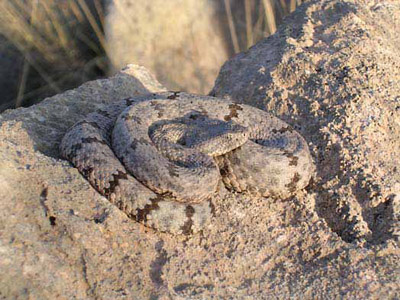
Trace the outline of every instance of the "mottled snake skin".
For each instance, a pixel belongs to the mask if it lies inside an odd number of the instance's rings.
[[[247,191],[261,195],[285,198],[307,185],[314,171],[314,166],[305,140],[287,124],[266,112],[253,107],[217,98],[174,92],[169,92],[142,96],[126,99],[90,114],[70,128],[62,140],[60,147],[61,155],[70,161],[83,174],[96,190],[107,198],[133,219],[155,229],[176,234],[197,232],[203,228],[212,215],[213,205],[211,200],[217,191],[220,178],[228,188],[240,192]]]

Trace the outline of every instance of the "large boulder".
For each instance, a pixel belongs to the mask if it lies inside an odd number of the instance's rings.
[[[223,66],[211,95],[232,98],[239,102],[256,106],[272,113],[288,122],[303,134],[310,143],[317,165],[317,175],[315,183],[316,199],[316,211],[338,235],[346,241],[363,240],[378,243],[399,236],[400,198],[400,125],[400,33],[400,3],[396,1],[387,1],[380,3],[366,1],[312,1],[304,5],[286,21],[276,34],[260,42],[247,51],[236,56]]]
[[[0,116],[0,294],[1,298],[40,299],[56,298],[99,299],[169,299],[248,298],[259,299],[282,298],[398,298],[400,293],[399,282],[399,245],[395,233],[395,202],[398,198],[390,181],[378,181],[388,183],[389,199],[381,202],[382,214],[377,216],[380,223],[373,230],[382,236],[358,234],[351,222],[343,220],[344,212],[331,209],[339,192],[342,201],[350,207],[354,201],[350,192],[353,179],[351,165],[340,165],[345,175],[338,173],[336,162],[347,148],[330,144],[319,136],[333,137],[329,130],[340,121],[324,128],[321,124],[331,124],[334,109],[351,122],[356,122],[360,115],[370,116],[363,110],[346,110],[351,101],[344,96],[339,103],[336,97],[358,73],[330,73],[336,65],[332,63],[315,70],[302,47],[311,42],[304,38],[312,28],[330,42],[341,36],[332,32],[329,36],[329,28],[341,30],[335,26],[349,26],[349,34],[342,35],[337,47],[346,42],[349,48],[354,37],[349,22],[358,18],[357,28],[364,32],[374,19],[394,17],[400,10],[396,3],[370,7],[334,0],[307,2],[287,20],[287,25],[273,37],[262,42],[246,53],[239,55],[225,66],[214,90],[215,94],[230,97],[268,109],[285,119],[303,133],[312,146],[318,169],[318,175],[313,185],[287,200],[276,200],[229,192],[221,188],[221,194],[214,200],[215,215],[209,227],[192,236],[177,236],[156,232],[133,221],[93,189],[74,167],[59,157],[58,147],[62,137],[70,125],[89,112],[121,98],[165,89],[143,67],[131,66],[111,78],[87,83],[77,89],[52,97],[33,107],[7,111]],[[397,62],[392,48],[386,46],[383,37],[380,46],[369,53],[383,49],[389,62],[375,79],[381,90],[370,89],[379,104],[379,93],[389,92],[387,100],[396,95],[396,82],[386,80],[387,72]],[[339,146],[345,136],[359,142],[354,150],[360,153],[369,145],[362,135],[353,136],[351,131],[342,134],[339,127],[335,136]],[[382,158],[398,159],[388,155],[390,146],[399,142],[380,127],[373,127],[382,131],[388,149],[380,148]],[[382,171],[387,178],[396,176],[386,172],[386,165],[376,166],[371,175]],[[398,129],[397,116],[393,114],[390,125],[394,132]],[[335,215],[331,218],[322,212],[324,202]],[[307,81],[308,72],[315,72],[312,77],[328,84]],[[329,171],[337,181],[337,190],[329,183]],[[279,68],[269,69],[267,53]],[[308,90],[315,105],[306,106]],[[280,78],[279,84],[271,85],[268,77]],[[342,76],[343,84],[336,89],[336,76]],[[371,26],[369,34],[373,43],[372,31],[386,26]],[[360,98],[354,105],[366,101],[374,106],[373,100]],[[345,51],[346,47],[337,52],[331,47],[331,57]],[[382,102],[379,107],[384,114],[389,107]],[[336,228],[350,228],[348,236]],[[321,44],[317,50],[324,52],[329,45]],[[370,84],[369,78],[363,78],[358,84]],[[331,165],[322,161],[318,155],[331,160]],[[363,203],[357,201],[359,209],[367,211]],[[326,89],[332,89],[329,97],[323,96]],[[266,95],[271,92],[277,100],[271,100]],[[365,155],[366,163],[376,162]],[[369,221],[362,213],[361,223]],[[377,126],[372,118],[368,126]],[[347,176],[347,182],[337,175]],[[245,76],[247,66],[249,79]],[[358,158],[354,155],[354,166]]]

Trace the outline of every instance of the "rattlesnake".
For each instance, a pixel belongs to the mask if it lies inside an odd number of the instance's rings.
[[[60,147],[61,155],[70,161],[87,179],[93,187],[133,219],[157,230],[174,233],[190,233],[200,231],[209,220],[213,213],[213,204],[212,199],[216,193],[221,179],[229,189],[241,192],[247,191],[261,195],[285,198],[307,185],[314,170],[314,166],[305,140],[287,124],[266,112],[253,107],[218,98],[175,92],[166,92],[135,97],[122,100],[90,114],[70,128],[62,140]]]

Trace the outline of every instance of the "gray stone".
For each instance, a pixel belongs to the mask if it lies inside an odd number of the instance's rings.
[[[230,97],[241,103],[253,105],[270,112],[286,121],[303,134],[311,145],[317,166],[318,176],[315,183],[316,199],[316,210],[332,229],[347,241],[363,239],[376,243],[399,236],[400,178],[399,166],[400,132],[400,116],[399,112],[400,98],[400,58],[398,54],[400,49],[399,19],[400,3],[396,0],[377,4],[366,1],[310,1],[297,10],[274,35],[258,43],[248,51],[238,55],[223,66],[211,94],[220,97]]]

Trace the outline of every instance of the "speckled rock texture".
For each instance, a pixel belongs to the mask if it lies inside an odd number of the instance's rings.
[[[209,226],[199,233],[191,236],[174,236],[149,229],[131,220],[115,206],[95,191],[76,169],[59,157],[58,149],[62,136],[71,125],[91,111],[125,97],[165,89],[144,69],[133,65],[109,79],[90,82],[77,89],[52,97],[33,107],[7,111],[0,116],[0,299],[289,299],[395,299],[400,298],[398,222],[398,170],[399,116],[399,75],[398,36],[394,27],[399,25],[400,8],[398,2],[336,1],[308,1],[289,17],[276,34],[228,62],[222,70],[213,93],[263,108],[284,119],[302,133],[311,146],[318,173],[313,185],[286,200],[256,197],[220,189],[220,198],[215,201],[215,216]]]
[[[262,41],[244,53],[238,55],[223,66],[211,94],[220,97],[232,97],[235,101],[252,105],[271,112],[299,130],[311,144],[318,169],[315,187],[317,212],[340,237],[349,242],[359,239],[377,242],[386,240],[399,235],[400,175],[399,165],[400,133],[400,1],[321,1],[306,4],[288,19],[275,35]]]

